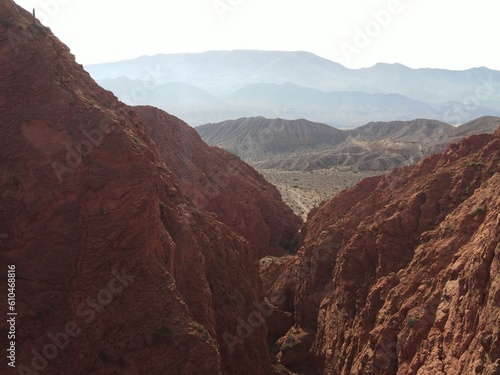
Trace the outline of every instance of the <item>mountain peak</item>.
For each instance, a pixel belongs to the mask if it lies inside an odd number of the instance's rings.
[[[115,63],[87,66],[88,71],[106,88],[114,91],[117,96],[129,104],[154,104],[184,119],[193,126],[222,121],[227,119],[262,115],[266,117],[303,118],[340,127],[355,127],[374,121],[409,120],[415,118],[433,118],[446,122],[465,122],[483,115],[500,115],[500,90],[497,86],[500,81],[500,72],[488,70],[482,68],[466,71],[454,71],[435,69],[412,69],[401,64],[380,63],[370,68],[348,69],[336,63],[307,52],[299,51],[286,52],[282,51],[235,50],[231,51],[211,51],[202,53],[161,55]],[[172,82],[182,82],[199,88],[213,98],[199,96],[194,107],[190,101],[173,100],[151,90],[140,89],[143,96],[149,96],[150,102],[143,100],[135,103],[115,84],[104,79],[126,77],[136,80],[136,86],[157,86]],[[480,89],[483,99],[469,111],[464,103]],[[328,95],[322,93],[338,93]]]
[[[82,373],[215,374],[277,374],[269,354],[266,323],[262,322],[243,343],[223,339],[238,334],[238,317],[254,314],[256,303],[264,309],[269,308],[264,299],[257,265],[260,257],[268,254],[281,255],[293,248],[295,235],[301,222],[283,202],[277,189],[264,180],[255,170],[227,152],[207,146],[192,128],[177,118],[153,107],[130,107],[118,101],[114,95],[98,86],[75,60],[65,45],[10,0],[1,0],[0,5],[0,122],[2,129],[0,140],[0,264],[15,266],[17,321],[22,322],[15,340],[16,366],[21,373],[47,372],[65,374]]]

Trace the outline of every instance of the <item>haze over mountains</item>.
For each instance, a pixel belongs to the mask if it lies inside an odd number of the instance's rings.
[[[304,225],[283,202],[278,191],[251,167],[222,149],[206,145],[194,129],[176,117],[151,106],[127,106],[96,84],[75,60],[69,49],[32,15],[9,0],[0,2],[0,211],[0,265],[10,270],[0,291],[4,316],[0,346],[5,351],[0,362],[1,374],[86,375],[90,374],[207,375],[468,374],[499,375],[500,367],[500,133],[472,135],[420,163],[367,179],[311,210]],[[297,121],[256,119],[234,125],[234,134],[245,132],[245,138],[286,151],[295,145],[307,150],[322,141],[325,148],[337,147],[351,138],[359,142],[425,143],[432,136],[438,142],[492,129],[500,119],[486,116],[458,128],[435,120],[375,122],[349,132],[302,120]]]
[[[86,66],[87,70],[100,85],[112,91],[125,103],[154,105],[182,118],[193,126],[232,119],[259,116],[290,119],[303,118],[340,127],[350,127],[359,126],[371,121],[410,120],[416,118],[432,118],[454,124],[461,124],[481,116],[490,115],[500,115],[500,72],[484,68],[476,68],[463,71],[454,71],[438,69],[412,69],[399,64],[378,64],[370,68],[350,69],[307,52],[285,52],[236,50],[232,51],[215,51],[193,54],[178,54],[146,56],[126,61]]]
[[[300,171],[306,171],[336,167],[358,171],[387,171],[399,166],[414,164],[425,157],[444,150],[451,142],[456,142],[469,135],[493,132],[500,127],[500,117],[483,117],[457,127],[437,120],[419,119],[409,121],[371,122],[364,126],[349,130],[341,130],[324,124],[303,120],[268,119],[261,117],[255,117],[228,121],[196,127],[203,140],[209,144],[223,148],[237,155],[254,166],[263,169],[276,169]]]

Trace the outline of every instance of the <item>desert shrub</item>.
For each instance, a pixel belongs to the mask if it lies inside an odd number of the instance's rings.
[[[477,169],[481,168],[485,166],[485,163],[483,162],[471,162],[467,165],[474,167],[473,168]]]
[[[287,336],[287,337],[281,346],[281,351],[284,351],[289,350],[301,344],[300,340],[295,337],[291,336]]]
[[[191,333],[198,336],[202,337],[205,341],[211,344],[215,344],[213,339],[210,335],[209,333],[204,326],[198,323],[194,323],[191,328]]]
[[[0,24],[5,28],[7,29],[12,27],[13,25],[10,21],[6,20],[0,20]]]
[[[479,214],[483,214],[486,213],[487,209],[488,208],[484,205],[478,207],[474,210],[473,215],[475,216]]]
[[[104,363],[109,363],[111,362],[111,358],[108,353],[104,350],[101,350],[98,355],[100,360]]]
[[[414,327],[415,326],[419,323],[420,319],[419,318],[414,316],[410,316],[407,321],[407,323],[410,327]]]
[[[160,326],[162,327],[157,327],[153,333],[152,337],[155,344],[158,344],[162,342],[169,344],[171,341],[171,332],[169,328],[165,326]]]

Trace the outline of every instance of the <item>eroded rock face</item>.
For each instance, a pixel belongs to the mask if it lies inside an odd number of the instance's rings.
[[[191,129],[164,113],[151,108],[125,106],[95,84],[62,43],[10,0],[0,2],[0,247],[1,266],[15,265],[16,283],[16,373],[87,374],[282,374],[271,362],[267,340],[278,344],[277,360],[297,373],[352,374],[453,374],[498,374],[500,357],[500,306],[499,191],[500,133],[472,137],[412,167],[397,170],[387,176],[367,179],[312,212],[302,232],[304,240],[298,255],[267,263],[260,271],[265,283],[262,289],[257,260],[264,254],[281,253],[294,232],[296,220],[280,202],[278,194],[258,174],[225,152],[204,146]],[[6,349],[8,324],[1,325],[0,346]],[[269,332],[257,313],[262,310],[272,328]],[[280,311],[263,305],[264,297]],[[1,369],[8,369],[3,356]],[[7,301],[5,288],[0,298]]]
[[[500,245],[500,130],[493,135],[471,136],[460,143],[450,146],[444,154],[433,156],[412,167],[398,169],[386,176],[367,179],[351,189],[345,191],[311,213],[304,230],[306,237],[298,254],[279,267],[265,267],[263,273],[266,296],[288,296],[278,307],[295,313],[295,325],[279,343],[283,349],[278,355],[284,365],[306,374],[498,374],[500,370]],[[287,354],[290,350],[301,354],[303,360],[298,363]],[[294,346],[283,346],[284,341],[293,342]]]
[[[292,250],[294,237],[302,222],[283,201],[277,189],[266,181],[259,173],[235,156],[219,148],[206,146],[196,131],[179,119],[153,107],[134,107],[144,120],[148,134],[154,141],[164,161],[179,178],[179,184],[183,192],[193,200],[195,206],[215,213],[218,219],[257,247],[261,257],[267,255],[283,255],[287,251]]]
[[[242,345],[228,346],[225,333],[235,334],[241,318],[246,319],[255,309],[254,302],[263,299],[258,267],[259,250],[265,253],[285,245],[296,219],[285,208],[274,190],[255,172],[227,154],[204,146],[195,137],[180,145],[171,138],[163,140],[153,134],[153,128],[169,127],[169,135],[187,133],[187,127],[159,111],[149,108],[131,108],[120,103],[111,93],[100,88],[75,61],[68,48],[23,10],[9,0],[0,3],[0,196],[1,265],[15,265],[17,328],[16,338],[17,370],[27,373],[76,374],[148,373],[153,374],[277,374],[269,359],[266,324],[255,326]],[[231,162],[244,172],[230,178],[227,188],[235,190],[232,196],[224,190],[224,199],[214,199],[212,214],[209,206],[195,205],[187,187],[193,172],[193,186],[199,186]],[[238,226],[224,207],[235,196],[248,194],[253,198],[237,208],[248,213],[250,218]],[[2,349],[7,347],[7,329],[4,323],[0,342]],[[170,158],[168,152],[189,147],[185,154]],[[1,297],[6,302],[6,291],[2,288]],[[1,369],[7,369],[4,355]],[[260,230],[261,240],[254,234]]]

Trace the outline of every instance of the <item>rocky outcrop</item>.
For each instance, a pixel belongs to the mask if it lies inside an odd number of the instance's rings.
[[[275,190],[250,168],[223,152],[206,147],[189,155],[168,155],[168,149],[181,153],[180,147],[201,147],[198,137],[191,138],[183,145],[168,137],[186,132],[185,126],[154,109],[128,107],[97,85],[75,60],[67,47],[11,0],[0,2],[0,102],[0,264],[15,268],[16,319],[15,346],[17,367],[10,372],[2,355],[2,373],[101,374],[123,373],[134,374],[280,374],[270,361],[267,343],[267,328],[264,322],[252,325],[249,335],[238,335],[238,329],[256,309],[254,302],[263,300],[258,267],[259,252],[284,245],[295,219],[284,207]],[[228,178],[223,203],[238,195],[253,197],[237,208],[242,216],[248,215],[238,227],[226,211],[210,213],[210,207],[194,203],[188,188],[190,172],[194,186],[221,174]],[[5,349],[10,345],[7,335],[9,324],[1,324],[0,346]],[[169,131],[163,141],[151,132],[163,128]],[[226,173],[226,165],[232,165],[243,173]],[[189,167],[182,163],[183,156],[192,157]],[[1,289],[0,298],[7,302],[6,288]],[[7,304],[2,302],[1,313],[5,318]],[[262,238],[252,237],[251,230],[258,231]]]
[[[500,357],[499,198],[500,133],[474,136],[415,166],[397,170],[386,176],[367,179],[312,211],[300,234],[304,239],[297,255],[281,258],[260,259],[261,255],[282,251],[288,244],[297,221],[281,203],[276,192],[254,171],[226,152],[206,147],[191,129],[163,112],[148,107],[130,108],[96,85],[61,42],[10,0],[0,2],[0,194],[0,263],[14,281],[15,305],[1,304],[0,314],[17,313],[0,326],[0,347],[15,351],[16,369],[8,367],[5,354],[1,361],[2,373],[42,374],[284,374],[288,372],[272,362],[268,351],[275,350],[278,362],[300,374],[443,374],[498,374]],[[8,290],[2,288],[0,299],[7,302]]]
[[[450,146],[443,154],[430,157],[414,166],[395,170],[386,176],[367,179],[340,194],[310,213],[304,229],[305,239],[297,255],[274,267],[267,265],[262,270],[266,294],[280,308],[294,313],[295,326],[278,341],[278,359],[289,368],[303,374],[496,374],[500,372],[500,283],[498,277],[500,266],[500,199],[500,130],[493,135],[476,135]]]

